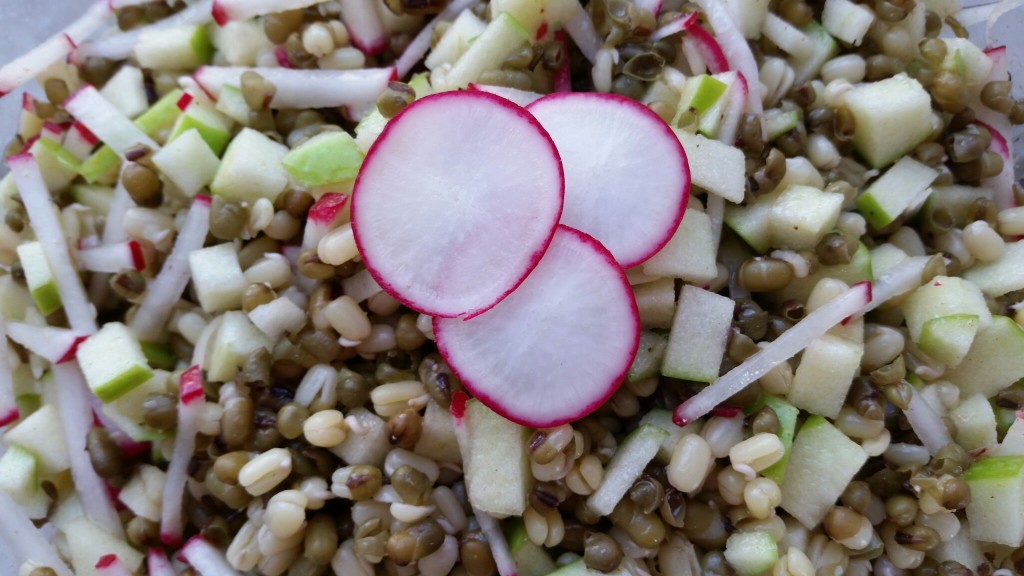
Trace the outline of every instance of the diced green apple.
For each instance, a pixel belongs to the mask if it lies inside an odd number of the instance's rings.
[[[963,476],[970,488],[971,498],[966,508],[967,519],[970,523],[971,537],[976,540],[1018,547],[1024,538],[1024,456],[994,456],[981,459],[973,463]]]
[[[221,323],[211,338],[205,368],[208,380],[212,382],[226,382],[234,377],[250,355],[261,348],[269,350],[273,345],[260,330],[254,326],[242,311],[228,311],[221,315]]]
[[[32,298],[40,312],[45,316],[50,314],[61,308],[62,304],[55,279],[41,244],[37,242],[26,242],[18,245],[17,250],[18,257],[24,271],[26,282]]]
[[[91,209],[96,214],[107,214],[113,194],[113,188],[108,186],[103,186],[84,184],[76,184],[71,189],[72,197],[74,201]]]
[[[782,508],[795,518],[806,528],[813,529],[818,526],[866,461],[867,455],[863,448],[822,417],[814,415],[808,418],[794,439],[790,457],[781,486],[782,494]]]
[[[959,314],[934,318],[927,320],[922,327],[918,345],[924,353],[950,367],[956,367],[967,354],[980,326],[981,322],[978,316],[969,314]]]
[[[712,227],[710,217],[705,213],[698,210],[687,210],[679,226],[664,247],[642,264],[642,271],[650,276],[679,278],[698,285],[704,285],[710,282],[717,276],[716,249],[712,237]]]
[[[216,155],[220,156],[225,153],[225,149],[231,139],[231,119],[209,106],[199,101],[193,101],[176,119],[168,137],[168,142],[172,141],[191,129],[196,129]]]
[[[63,429],[58,412],[52,404],[46,404],[8,430],[3,437],[3,443],[9,446],[18,445],[36,456],[39,466],[39,474],[44,477],[50,477],[68,469],[70,465],[67,448],[63,438]]]
[[[892,223],[905,211],[918,201],[938,175],[937,171],[926,165],[919,162],[908,156],[901,159],[865,190],[856,200],[857,209],[875,229],[880,230]]]
[[[18,445],[10,445],[0,459],[0,491],[5,492],[18,503],[27,503],[34,497],[39,490],[39,466],[36,456],[28,450]]]
[[[642,425],[627,436],[620,445],[605,468],[604,477],[599,487],[587,500],[588,508],[603,516],[610,515],[623,497],[641,475],[644,469],[655,457],[668,433],[659,427],[651,425]]]
[[[994,315],[990,324],[980,329],[975,337],[970,350],[959,365],[946,371],[943,378],[960,387],[962,397],[978,393],[990,398],[1024,377],[1024,332],[1018,324],[1008,317]]]
[[[100,331],[83,341],[78,347],[77,359],[90,389],[102,402],[111,402],[152,378],[153,374],[139,343],[129,328],[122,323],[110,322],[103,325]]]
[[[311,188],[354,181],[363,160],[363,154],[358,148],[354,139],[346,132],[339,131],[323,133],[313,137],[289,152],[283,159],[282,163],[295,182],[304,187]]]
[[[190,70],[211,62],[214,49],[204,25],[187,25],[143,30],[137,39],[133,52],[135,59],[141,67],[150,69],[176,71]]]
[[[745,191],[744,171],[745,161],[742,150],[715,140],[711,140],[699,134],[693,134],[683,130],[674,130],[686,153],[691,172],[691,183],[737,204],[743,200]]]
[[[455,432],[453,420],[449,411],[438,404],[433,400],[429,400],[422,419],[422,431],[414,449],[415,452],[441,462],[461,464],[462,458]]]
[[[627,374],[627,380],[633,382],[658,376],[668,342],[666,336],[649,330],[644,330],[641,334],[637,354]]]
[[[762,195],[754,202],[741,205],[727,204],[725,214],[724,223],[758,253],[763,254],[770,250],[772,245],[771,224],[771,217],[772,207],[776,198],[781,195],[782,190],[778,190]]]
[[[540,0],[494,0],[489,6],[492,17],[496,16],[502,12],[506,12],[515,18],[529,31],[535,35],[545,20],[545,11],[547,2]]]
[[[465,88],[470,83],[477,81],[485,71],[499,69],[503,60],[515,51],[533,40],[533,35],[513,16],[504,11],[490,21],[485,29],[455,62],[445,76],[445,83],[449,89]]]
[[[288,174],[282,164],[282,160],[288,153],[288,148],[276,142],[259,132],[245,127],[231,142],[224,154],[221,164],[211,185],[212,192],[229,200],[254,202],[260,198],[266,198],[272,201],[287,187],[289,181]]]
[[[678,125],[681,118],[691,110],[696,111],[699,119],[704,117],[718,102],[730,86],[717,77],[705,74],[701,74],[687,79],[680,95],[676,113],[672,123],[673,126]]]
[[[681,292],[661,370],[665,376],[709,383],[717,379],[732,322],[735,303],[732,299],[689,285],[684,285]]]
[[[428,69],[432,70],[444,64],[452,64],[468,49],[470,42],[482,33],[487,26],[485,22],[475,15],[472,11],[467,10],[461,12],[447,29],[427,56],[424,63]]]
[[[730,101],[734,98],[733,93],[737,85],[737,73],[733,71],[726,71],[714,75],[713,79],[725,87],[725,93],[716,95],[717,85],[702,79],[689,102],[690,107],[696,110],[699,124],[698,132],[710,138],[716,138]],[[688,100],[690,93],[687,89],[692,81],[688,80],[684,87],[680,102],[681,107]],[[710,92],[706,91],[711,87],[716,87]],[[679,108],[685,111],[689,108]]]
[[[976,264],[964,272],[963,278],[973,283],[987,296],[996,298],[1017,290],[1024,288],[1024,239],[1013,242],[1008,242],[1001,256],[994,261]]]
[[[835,225],[844,202],[843,194],[822,191],[813,186],[789,186],[774,202],[771,212],[771,232],[773,244],[779,247],[796,250],[813,249],[818,243]]]
[[[994,411],[986,398],[980,394],[975,394],[963,400],[949,412],[949,416],[954,426],[956,442],[962,446],[965,450],[972,451],[984,448],[989,449],[995,447],[997,440],[996,421]]]
[[[132,574],[142,566],[144,554],[135,549],[123,538],[109,533],[89,520],[87,516],[83,515],[67,523],[63,528],[64,535],[68,545],[72,565],[76,576],[101,576],[103,572],[95,567],[102,556],[110,554],[116,555],[122,564]]]
[[[470,399],[466,403],[464,416],[468,445],[462,445],[462,459],[469,502],[476,508],[493,515],[507,516],[523,514],[528,502],[528,495],[533,483],[527,445],[530,432],[527,428],[512,422],[497,414],[475,399]]]
[[[151,378],[112,402],[103,405],[104,414],[124,430],[133,440],[138,442],[158,440],[166,437],[166,433],[152,429],[145,425],[145,417],[144,400],[151,395],[167,393],[169,373],[163,370],[154,370]]]
[[[211,27],[210,34],[210,39],[218,54],[224,58],[224,62],[230,66],[244,66],[249,67],[257,65],[257,58],[262,51],[273,50],[274,46],[265,35],[263,27],[258,19],[234,20],[221,26]]]
[[[784,447],[785,452],[783,457],[776,463],[760,472],[765,477],[779,483],[783,480],[790,456],[799,413],[799,409],[778,397],[766,395],[751,407],[748,414],[752,414],[764,407],[772,408],[779,423],[778,435]]]
[[[967,38],[954,38],[942,38],[946,45],[946,55],[941,67],[958,75],[966,85],[973,86],[983,83],[988,79],[993,66],[992,59]]]
[[[54,192],[66,189],[72,181],[76,178],[81,167],[81,162],[72,154],[58,143],[47,138],[40,138],[34,142],[29,151],[36,159],[48,189]]]
[[[221,89],[218,95],[217,100],[216,110],[243,126],[248,125],[250,121],[250,117],[251,109],[246,102],[241,92],[240,88],[226,84]]]
[[[633,286],[634,296],[637,303],[641,326],[646,329],[670,329],[675,310],[675,280],[671,276]]]
[[[555,571],[556,566],[550,555],[545,548],[537,545],[530,540],[522,520],[514,519],[511,523],[511,527],[508,531],[508,538],[509,550],[518,571],[518,576],[546,576]]]
[[[198,130],[189,129],[170,142],[153,155],[152,160],[163,176],[171,181],[187,196],[193,197],[212,182],[220,165],[220,160],[203,139]]]
[[[935,353],[934,357],[952,367],[960,363],[970,348],[976,331],[990,323],[992,317],[982,293],[973,283],[958,277],[938,276],[925,285],[918,288],[903,302],[902,309],[911,338],[930,354]]]
[[[846,94],[845,101],[854,118],[855,126],[853,142],[856,149],[874,168],[881,168],[894,162],[925,140],[932,131],[932,120],[931,99],[928,93],[917,80],[901,73],[890,78],[857,86]]]
[[[347,416],[354,418],[359,427],[360,433],[349,433],[342,443],[329,450],[350,465],[365,464],[382,467],[387,454],[393,447],[389,441],[388,425],[386,421],[367,409],[359,407],[348,412]]]
[[[794,70],[794,85],[799,86],[816,77],[822,66],[839,52],[839,45],[824,27],[816,21],[812,19],[800,29],[813,43],[813,48],[807,56],[792,56],[787,60]]]
[[[773,141],[779,137],[795,128],[800,120],[798,113],[794,110],[785,110],[774,108],[765,111],[765,117],[767,137],[769,142]]]
[[[880,278],[887,272],[900,264],[909,258],[906,252],[893,244],[887,243],[873,247],[869,250],[871,263],[872,279],[876,280]]]
[[[778,559],[778,548],[774,538],[770,532],[764,531],[754,531],[752,532],[738,532],[731,534],[727,540],[724,555],[726,560],[736,571],[739,576],[757,576],[771,569]]]
[[[141,465],[121,489],[118,495],[119,500],[132,511],[135,515],[154,522],[159,522],[161,517],[161,500],[166,474],[163,470],[151,465]]]
[[[100,94],[112,104],[123,114],[129,118],[134,118],[144,112],[149,106],[142,71],[137,67],[125,64],[108,80],[100,90]]]
[[[189,254],[189,263],[193,287],[195,288],[200,304],[206,312],[215,312],[240,308],[242,295],[248,284],[241,269],[235,246],[229,242],[194,251]]]
[[[856,46],[860,45],[864,37],[876,17],[868,7],[846,0],[825,0],[822,16],[822,23],[825,28],[832,36],[849,44]]]
[[[960,528],[952,538],[946,541],[941,541],[934,549],[929,552],[929,556],[939,562],[953,561],[971,569],[976,573],[980,572],[979,568],[988,564],[979,542],[971,537],[971,531],[969,523],[966,519],[960,519]]]
[[[830,334],[826,334],[812,341],[804,351],[794,376],[787,400],[797,407],[812,413],[832,418],[836,417],[843,405],[852,382],[859,372],[864,349],[862,342],[855,342]]]

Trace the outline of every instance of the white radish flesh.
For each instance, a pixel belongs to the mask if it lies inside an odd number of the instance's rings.
[[[181,557],[202,576],[242,576],[239,572],[234,569],[227,560],[224,553],[200,536],[194,536],[185,544],[180,553]]]
[[[146,566],[149,576],[177,576],[165,552],[158,548],[150,548],[147,552]]]
[[[388,38],[374,4],[374,0],[340,0],[341,19],[348,30],[351,37],[352,44],[367,55],[377,54],[387,47]]]
[[[9,549],[20,562],[30,562],[51,568],[58,576],[73,576],[72,572],[57,555],[56,547],[49,542],[41,529],[37,528],[24,512],[23,508],[13,501],[6,492],[0,490],[0,517],[4,518],[0,525],[0,539],[6,543]]]
[[[75,333],[67,329],[48,326],[39,326],[16,322],[7,323],[7,335],[13,341],[21,345],[31,352],[43,358],[52,364],[58,364],[74,359],[78,346],[87,336]]]
[[[687,204],[690,184],[689,169],[684,150],[673,132],[658,116],[636,101],[621,96],[590,93],[560,93],[547,96],[531,104],[528,109],[551,135],[561,157],[565,176],[565,204],[560,223],[592,235],[609,250],[623,267],[632,267],[646,260],[667,243],[679,225]]]
[[[639,316],[629,283],[609,252],[590,236],[561,225],[539,265],[516,291],[490,310],[473,319],[435,319],[433,327],[439,350],[475,397],[505,418],[530,427],[551,427],[583,417],[602,405],[617,389],[637,350],[639,335]]]
[[[306,225],[303,232],[302,250],[305,250],[316,247],[329,230],[341,222],[348,196],[340,193],[325,193],[309,208]]]
[[[131,240],[124,242],[99,246],[78,251],[78,261],[83,270],[95,272],[114,273],[124,269],[142,270],[145,266],[145,258],[141,247],[137,241]]]
[[[7,323],[0,315],[0,427],[5,426],[21,417],[15,401],[12,370],[10,364],[10,351],[7,339]]]
[[[196,71],[194,79],[208,95],[217,95],[225,84],[239,88],[243,72],[253,70],[275,86],[276,92],[269,105],[272,108],[287,108],[291,109],[348,107],[359,108],[372,104],[395,76],[395,68],[371,68],[356,70],[309,70],[278,68],[252,68],[203,66]]]
[[[156,143],[100,94],[94,87],[86,85],[70,96],[64,103],[66,110],[102,141],[120,155],[132,146],[143,144],[154,150],[160,147]]]
[[[144,33],[163,28],[208,23],[211,19],[211,12],[214,0],[199,0],[177,13],[151,24],[138,27],[126,32],[101,38],[84,43],[74,50],[70,56],[72,63],[81,64],[87,57],[97,57],[115,60],[127,59],[131,54],[140,36]]]
[[[430,48],[434,28],[439,24],[451,20],[465,10],[477,4],[480,0],[453,0],[419,32],[407,46],[400,57],[395,62],[396,74],[398,78],[404,78],[427,53]]]
[[[178,411],[178,424],[169,466],[166,474],[162,497],[160,531],[160,540],[169,546],[180,546],[183,529],[182,503],[188,472],[188,466],[194,451],[200,416],[204,403],[204,394],[202,384],[202,376],[198,365],[194,365],[181,375]],[[205,572],[198,566],[192,565],[203,574],[214,574],[214,572]],[[221,571],[217,574],[227,574]],[[187,544],[182,553],[188,548]]]
[[[428,96],[412,104],[392,120],[366,156],[352,198],[352,223],[357,245],[369,272],[384,290],[413,309],[436,316],[471,316],[489,309],[519,285],[544,254],[561,212],[563,193],[562,169],[554,143],[532,116],[504,99],[482,92],[467,91]]]

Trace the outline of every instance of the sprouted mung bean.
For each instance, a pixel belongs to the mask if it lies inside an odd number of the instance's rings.
[[[131,573],[174,574],[142,550],[173,552],[198,534],[227,562],[208,564],[185,548],[193,570],[208,576],[212,565],[259,574],[521,574],[575,573],[582,568],[615,574],[992,574],[1024,571],[1024,527],[971,495],[994,484],[1011,515],[1023,505],[1021,407],[1020,265],[1024,218],[1011,166],[1009,127],[1024,118],[1024,103],[1014,101],[1002,49],[977,50],[948,38],[967,34],[949,7],[917,2],[773,1],[771,35],[752,6],[733,7],[735,31],[712,29],[719,17],[687,2],[555,1],[535,3],[343,2],[184,2],[171,0],[95,9],[46,51],[0,71],[0,90],[37,77],[46,99],[26,96],[11,154],[32,153],[61,216],[61,232],[72,256],[93,248],[108,249],[111,270],[72,273],[26,254],[32,240],[52,241],[25,200],[24,176],[0,180],[3,325],[36,327],[7,342],[0,391],[6,431],[0,509],[58,530],[52,545],[41,533],[0,531],[19,559],[21,575],[105,573],[96,562],[110,553]],[[468,65],[473,90],[491,91],[524,104],[551,91],[607,91],[640,101],[674,129],[725,141],[741,161],[726,164],[743,200],[715,213],[713,196],[727,193],[713,166],[695,163],[690,211],[709,213],[698,228],[683,223],[692,254],[707,252],[717,274],[698,279],[686,263],[664,278],[631,268],[645,335],[632,370],[603,406],[572,423],[521,432],[521,453],[492,454],[494,462],[521,460],[522,477],[493,477],[469,467],[449,410],[463,386],[438,351],[431,317],[404,306],[369,277],[346,210],[313,216],[325,192],[350,193],[362,158],[388,121],[429,93],[462,89]],[[158,335],[143,342],[147,374],[95,409],[96,422],[59,422],[45,409],[63,384],[50,378],[37,338],[82,326],[78,312],[60,307],[69,283],[85,287],[95,321],[128,323],[169,257],[189,206],[212,195],[198,245],[232,247],[215,286],[187,286],[186,270]],[[680,281],[707,288],[734,300],[733,323],[723,332],[699,337],[727,339],[719,373],[752,365],[779,338],[852,283],[880,279],[921,256],[921,278],[870,314],[808,340],[796,357],[776,361],[710,416],[676,427],[669,412],[709,383],[685,379],[664,365]],[[923,134],[883,161],[861,146],[870,126],[847,97],[863,85],[904,77],[931,101],[925,126],[888,127]],[[208,151],[177,146],[177,164],[157,163],[146,145],[112,149],[118,137],[64,107],[84,83],[100,88],[117,116],[133,116],[135,129],[169,151],[193,127]],[[930,174],[916,197],[861,201],[873,179],[903,157]],[[724,129],[737,51],[750,53],[761,73],[744,87],[764,105],[764,119],[748,107]],[[245,130],[257,132],[285,168],[236,164],[251,174],[231,175],[230,143]],[[793,185],[835,198],[839,209],[795,202],[794,232],[772,230],[787,217],[773,202]],[[496,531],[473,483],[496,483],[522,500]],[[624,480],[631,436],[641,425],[659,427],[667,434]],[[279,75],[275,68],[339,73],[329,105],[299,76]],[[106,486],[121,501],[122,535],[102,527],[93,513],[114,502],[86,486]],[[180,373],[194,363],[206,371],[197,410],[186,410]],[[967,278],[966,289],[916,306],[915,296],[948,276]],[[164,493],[168,461],[188,457],[183,495]],[[335,151],[315,151],[319,137],[339,133],[355,136],[342,167]],[[617,481],[619,498],[606,517],[593,511],[590,498]],[[190,72],[203,65],[239,67],[212,88]],[[85,433],[86,468],[67,456],[63,433]],[[167,533],[160,507],[169,502],[185,510],[179,533]],[[766,549],[728,546],[735,533],[765,534]],[[495,41],[503,12],[529,34]],[[804,399],[808,380],[839,401],[834,407]],[[377,85],[339,74],[392,67]],[[195,430],[192,453],[177,453],[175,435]],[[855,468],[827,456],[830,451],[863,459]],[[155,49],[145,39],[161,34],[169,45]],[[983,472],[998,457],[1003,477]],[[862,23],[836,22],[836,10]],[[697,25],[679,24],[696,11]]]

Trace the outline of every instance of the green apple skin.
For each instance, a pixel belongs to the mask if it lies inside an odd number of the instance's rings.
[[[306,187],[316,187],[339,183],[351,182],[357,176],[363,160],[363,155],[359,150],[354,139],[345,132],[330,132],[316,136],[289,152],[282,161],[285,168],[294,180],[299,184]]]
[[[980,326],[980,320],[977,315],[967,314],[959,314],[929,319],[923,326],[918,344],[923,352],[949,366],[957,366],[967,354]]]
[[[975,540],[1015,546],[1019,546],[1024,536],[1024,456],[1018,455],[1009,456],[992,456],[976,461],[965,473],[963,478],[971,488],[971,500],[966,509],[972,536]]]

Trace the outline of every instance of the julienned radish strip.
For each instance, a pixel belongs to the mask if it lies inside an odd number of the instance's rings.
[[[685,31],[695,24],[698,16],[698,12],[692,12],[686,16],[681,14],[676,18],[664,25],[660,27],[652,33],[648,40],[650,42],[655,42],[662,39],[677,33]]]
[[[202,374],[198,365],[194,365],[181,374],[178,410],[178,424],[169,466],[166,475],[162,500],[160,531],[160,539],[164,544],[174,547],[180,545],[183,531],[182,506],[189,462],[194,451],[199,419],[205,396],[202,383]]]
[[[200,536],[192,536],[180,552],[180,556],[194,569],[202,576],[241,576],[240,572],[236,571],[230,564],[222,551]]]
[[[728,71],[730,66],[721,47],[711,34],[699,24],[696,18],[692,18],[685,29],[686,35],[683,39],[684,52],[691,51],[696,53],[702,61],[707,70],[714,74]],[[701,73],[698,70],[690,70],[695,74]],[[696,65],[691,61],[691,69]]]
[[[348,200],[348,195],[339,193],[325,193],[309,208],[307,215],[307,223],[304,229],[302,246],[302,250],[315,248],[326,233],[341,221],[341,217]]]
[[[145,269],[145,258],[140,244],[135,239],[114,244],[106,244],[91,248],[80,250],[78,254],[78,260],[83,270],[102,273],[115,273],[124,269],[133,269],[137,271]]]
[[[10,352],[7,340],[7,327],[6,322],[0,315],[0,427],[6,426],[19,418],[20,414],[15,399],[13,387],[13,380],[9,357]]]
[[[367,55],[374,55],[385,49],[388,43],[388,36],[375,6],[374,0],[340,0],[340,16],[350,35],[353,45]]]
[[[57,388],[53,390],[52,397],[61,419],[75,488],[84,512],[99,527],[119,538],[124,538],[123,527],[113,501],[104,481],[94,470],[86,446],[86,440],[93,423],[93,415],[89,399],[90,391],[76,362],[52,365],[53,382],[48,384]]]
[[[703,416],[727,399],[769,372],[772,368],[795,355],[817,338],[823,335],[830,329],[857,312],[871,302],[871,285],[867,281],[854,286],[808,315],[765,347],[694,396],[679,405],[674,412],[673,420],[678,426],[683,426]]]
[[[154,150],[159,148],[156,142],[147,135],[96,90],[93,86],[85,85],[69,97],[64,104],[67,111],[120,156],[129,148],[136,145],[143,144]]]
[[[953,440],[942,418],[938,416],[916,388],[911,386],[912,396],[907,408],[903,411],[912,429],[928,450],[930,454],[935,455],[943,448],[952,442]]]
[[[726,94],[728,98],[716,138],[718,140],[731,146],[735,144],[746,105],[749,92],[747,81],[743,74],[735,71],[731,71],[726,74],[735,76]]]
[[[213,0],[201,0],[164,19],[149,25],[139,27],[126,32],[109,36],[86,42],[73,51],[70,56],[72,63],[81,64],[87,58],[91,56],[115,60],[124,60],[130,56],[140,36],[144,33],[154,30],[171,27],[198,24],[203,24],[210,21]]]
[[[59,576],[74,576],[73,572],[64,563],[57,554],[55,545],[51,544],[41,530],[34,525],[33,521],[28,518],[20,506],[12,500],[6,492],[0,490],[0,516],[3,520],[0,524],[0,540],[4,541],[19,563],[29,562],[52,569]]]
[[[719,0],[694,0],[707,17],[725,57],[731,67],[741,73],[749,82],[747,89],[746,108],[747,112],[756,116],[760,123],[762,138],[767,139],[767,135],[760,90],[758,65],[748,43],[729,14],[724,4]]]
[[[579,3],[575,1],[574,14],[564,24],[565,29],[583,54],[591,64],[595,63],[597,54],[602,45],[602,41],[589,14]]]
[[[147,572],[149,576],[176,576],[176,572],[166,554],[162,549],[156,548],[150,548],[147,550],[146,563]]]
[[[302,9],[319,3],[323,0],[215,0],[212,4],[212,16],[217,23],[222,26],[233,20],[243,20],[258,16],[295,9]]]
[[[8,158],[8,163],[36,236],[41,243],[57,282],[58,291],[70,326],[76,332],[87,335],[97,332],[94,311],[86,296],[79,274],[70,257],[67,241],[35,158],[28,153]]]
[[[172,249],[157,276],[150,282],[131,322],[130,326],[140,340],[153,341],[159,337],[173,309],[188,283],[190,276],[188,257],[191,252],[202,247],[209,229],[210,197],[200,195],[195,197]]]
[[[1003,170],[996,176],[987,179],[981,184],[993,190],[997,209],[1002,210],[1016,205],[1013,189],[1014,180],[1014,157],[1012,147],[1013,126],[1006,115],[991,109],[983,104],[978,97],[972,105],[978,122],[987,128],[992,136],[991,149],[1001,155],[1004,161]],[[992,62],[992,68],[985,82],[1009,80],[1008,61],[1006,46],[986,49],[985,53]]]
[[[711,223],[712,246],[715,254],[717,254],[721,238],[724,219],[725,207],[725,199],[716,194],[708,194],[707,199],[706,212]]]
[[[563,58],[561,63],[558,69],[554,71],[553,84],[553,92],[572,92],[572,86],[571,69],[568,58]],[[564,54],[569,54],[569,46],[565,31],[561,30],[555,32],[554,37],[555,41],[561,44]]]
[[[153,3],[160,0],[109,0],[109,4],[111,9],[118,9],[123,8],[129,6],[135,6]]]
[[[108,554],[101,557],[97,562],[95,566],[96,572],[98,576],[133,576],[133,574],[115,554]]]
[[[359,108],[374,102],[379,95],[395,77],[395,68],[372,68],[356,70],[315,70],[272,68],[252,68],[204,66],[195,71],[194,79],[206,93],[214,97],[219,94],[221,87],[225,85],[240,87],[242,73],[252,70],[277,87],[275,95],[269,104],[271,108],[287,108],[291,109],[348,107]]]
[[[83,16],[27,53],[0,68],[0,98],[32,79],[49,66],[67,56],[79,43],[113,22],[113,15],[105,0],[100,0],[92,5]]]
[[[58,364],[74,360],[79,344],[86,339],[85,335],[77,334],[71,330],[49,326],[41,326],[17,322],[9,322],[6,328],[7,336],[13,341],[52,364]]]
[[[430,48],[431,40],[434,28],[442,22],[450,21],[463,11],[472,7],[481,0],[453,0],[425,26],[419,32],[407,46],[400,57],[395,62],[396,75],[399,79],[404,78],[426,54]]]
[[[111,199],[103,229],[102,244],[113,244],[127,240],[128,237],[124,230],[124,219],[127,211],[136,206],[123,184],[123,178],[119,177]],[[98,308],[106,303],[109,276],[105,274],[93,274],[90,280],[89,293],[90,299]],[[122,174],[128,165],[129,167],[129,162],[123,162],[121,169]]]

